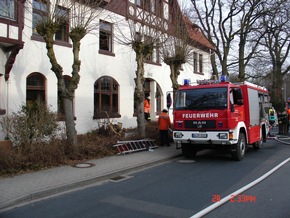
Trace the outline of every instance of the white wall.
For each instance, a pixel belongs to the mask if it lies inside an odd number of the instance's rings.
[[[137,126],[136,119],[133,115],[133,96],[135,84],[134,82],[136,66],[135,58],[135,54],[130,46],[126,46],[114,40],[114,49],[115,57],[99,54],[98,32],[98,26],[94,31],[86,36],[81,42],[80,60],[81,58],[80,82],[78,88],[75,93],[75,106],[76,126],[78,133],[85,133],[98,127],[98,120],[93,120],[93,108],[94,84],[97,79],[105,75],[113,77],[119,84],[119,112],[122,118],[117,118],[111,119],[114,123],[121,122],[125,128]],[[10,78],[8,82],[4,82],[4,78],[0,77],[1,83],[1,91],[2,95],[0,99],[5,106],[7,97],[9,101],[7,114],[19,110],[21,104],[26,102],[26,79],[29,74],[33,72],[40,72],[46,77],[47,81],[46,100],[53,110],[57,111],[57,80],[55,74],[50,70],[51,66],[46,53],[45,43],[31,40],[32,31],[31,26],[32,14],[26,11],[25,25],[23,35],[24,47],[19,53],[10,74]],[[154,79],[161,88],[161,91],[164,96],[162,106],[166,106],[166,92],[172,90],[169,67],[163,63],[162,66],[158,66],[150,64],[145,64],[145,77]],[[54,45],[58,62],[63,68],[65,75],[70,75],[73,58],[72,53],[72,48]],[[205,76],[193,74],[192,65],[186,63],[178,79],[179,83],[182,84],[183,80],[190,78],[192,82],[197,79],[210,78],[209,69],[209,65],[204,64]],[[125,27],[124,18],[107,14],[101,18],[115,23],[115,27],[122,27],[124,33],[128,32]],[[3,70],[2,57],[3,53],[0,52],[1,63],[0,74]],[[203,53],[204,59],[209,61],[209,57],[207,53]],[[9,91],[7,92],[7,86]]]

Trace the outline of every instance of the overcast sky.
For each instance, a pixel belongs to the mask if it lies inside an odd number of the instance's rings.
[[[179,4],[180,4],[181,8],[185,5],[187,4],[191,4],[191,1],[189,0],[178,0]]]

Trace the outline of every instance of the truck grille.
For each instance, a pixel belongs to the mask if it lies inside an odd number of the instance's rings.
[[[216,128],[216,121],[214,120],[186,120],[185,122],[184,120],[185,126],[185,128],[195,128],[199,129],[206,128]]]

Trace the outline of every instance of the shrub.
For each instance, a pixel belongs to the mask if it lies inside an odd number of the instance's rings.
[[[73,165],[73,164],[85,161],[114,155],[118,153],[117,149],[112,146],[117,143],[118,140],[135,140],[142,139],[136,133],[136,129],[120,129],[120,126],[115,126],[114,129],[110,127],[106,128],[101,127],[86,134],[78,135],[78,147],[77,152],[66,152],[70,149],[67,144],[66,140],[53,137],[49,140],[44,141],[39,138],[37,138],[26,140],[30,143],[29,145],[21,144],[22,148],[27,148],[27,150],[19,150],[17,146],[9,148],[4,148],[0,147],[0,176],[4,176],[28,172],[62,165]],[[159,140],[159,133],[157,130],[157,122],[152,121],[146,124],[146,133],[148,138]],[[30,131],[37,131],[34,126],[27,130]],[[41,136],[41,134],[33,134],[34,138],[36,136]],[[54,131],[49,130],[48,132],[54,133]],[[42,134],[42,136],[46,136],[46,134]]]
[[[57,121],[57,117],[55,113],[51,112],[50,108],[42,104],[30,104],[21,106],[21,109],[17,112],[13,112],[12,115],[4,117],[1,122],[2,127],[6,132],[6,137],[12,141],[13,145],[17,147],[21,152],[31,152],[38,143],[44,142],[51,143],[49,142],[55,138],[60,130],[59,124],[58,126]]]

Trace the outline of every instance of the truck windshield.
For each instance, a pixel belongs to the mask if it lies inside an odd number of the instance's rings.
[[[179,90],[176,96],[176,102],[175,109],[178,110],[185,110],[190,109],[188,110],[219,109],[223,109],[227,108],[228,101],[227,94],[227,89],[226,87],[223,87],[219,88],[203,88],[187,90]]]

